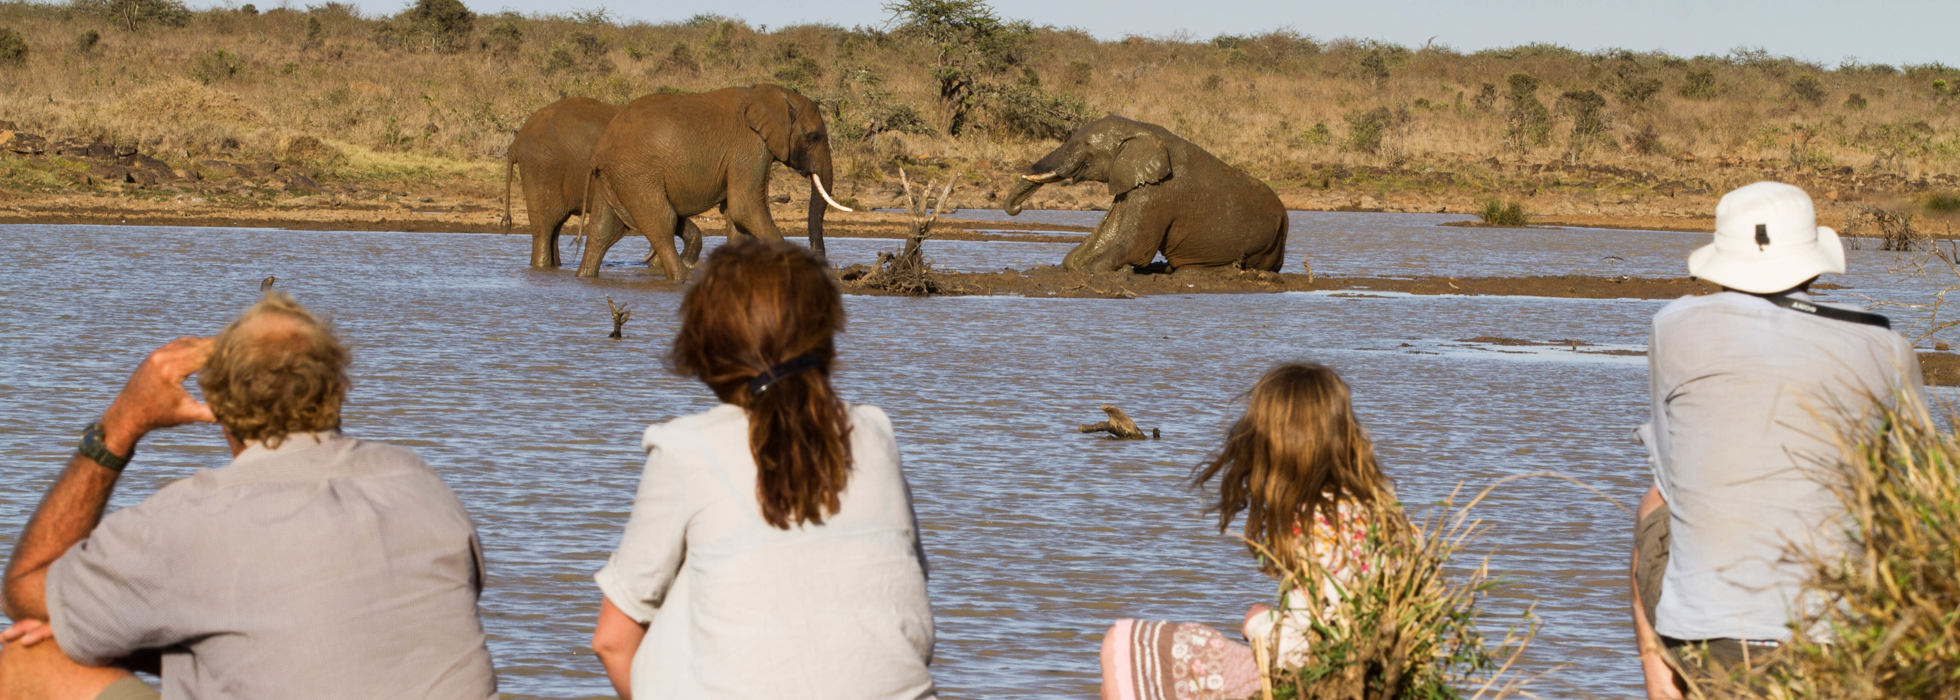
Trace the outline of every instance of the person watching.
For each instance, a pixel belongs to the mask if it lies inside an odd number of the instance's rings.
[[[1676,667],[1695,675],[1753,667],[1790,636],[1790,624],[1804,613],[1797,603],[1809,570],[1791,548],[1826,552],[1841,544],[1841,506],[1828,475],[1838,456],[1835,439],[1859,421],[1869,420],[1881,402],[1916,401],[1923,407],[1920,369],[1910,343],[1890,330],[1883,316],[1825,305],[1810,298],[1806,290],[1820,274],[1845,272],[1844,248],[1833,230],[1816,225],[1812,201],[1799,187],[1761,181],[1729,192],[1717,205],[1714,239],[1689,257],[1689,274],[1722,286],[1720,293],[1673,300],[1655,316],[1649,346],[1652,421],[1639,428],[1654,478],[1637,515],[1632,582],[1632,613],[1649,698],[1680,698],[1687,688]]]
[[[496,681],[476,606],[485,580],[480,545],[466,509],[432,469],[407,448],[347,437],[339,431],[349,353],[330,329],[284,293],[271,290],[214,338],[181,338],[151,352],[99,419],[84,431],[80,446],[27,524],[4,571],[4,610],[16,623],[0,636],[0,696],[15,698],[231,698],[338,697],[495,698]],[[229,464],[170,483],[140,503],[105,515],[107,500],[140,440],[151,431],[198,422],[218,422],[233,458]],[[131,675],[135,667],[160,671],[161,692]],[[194,399],[183,384],[196,373],[208,404]]]

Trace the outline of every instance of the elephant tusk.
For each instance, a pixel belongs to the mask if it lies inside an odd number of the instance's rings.
[[[1053,171],[1037,174],[1024,175],[1023,179],[1028,182],[1045,184],[1062,179],[1057,173]]]
[[[853,212],[854,210],[839,203],[828,193],[823,184],[819,175],[812,173],[811,178],[817,190],[825,201],[837,209],[844,212]]]

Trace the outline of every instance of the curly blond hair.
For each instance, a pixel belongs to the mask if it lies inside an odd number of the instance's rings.
[[[288,434],[339,429],[341,405],[350,384],[346,372],[350,353],[329,328],[284,292],[270,291],[218,334],[211,357],[198,376],[206,401],[221,424],[240,442],[258,441],[276,448]]]

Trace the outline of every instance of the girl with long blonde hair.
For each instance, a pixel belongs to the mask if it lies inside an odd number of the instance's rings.
[[[1249,697],[1259,690],[1260,669],[1251,645],[1264,647],[1280,667],[1299,668],[1307,659],[1307,633],[1317,616],[1326,614],[1341,585],[1370,564],[1370,530],[1400,531],[1407,526],[1393,508],[1394,490],[1377,463],[1372,444],[1353,412],[1349,388],[1333,370],[1315,363],[1287,363],[1269,370],[1248,393],[1246,413],[1229,428],[1223,447],[1196,472],[1194,487],[1218,481],[1218,499],[1207,511],[1216,513],[1221,534],[1243,513],[1243,537],[1267,574],[1321,590],[1290,589],[1283,612],[1255,604],[1245,615],[1243,632],[1250,645],[1231,641],[1212,627],[1200,624],[1125,619],[1114,624],[1104,638],[1101,656],[1104,698],[1196,699]]]

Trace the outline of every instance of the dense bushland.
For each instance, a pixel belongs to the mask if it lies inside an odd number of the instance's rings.
[[[533,110],[575,94],[621,103],[642,94],[768,82],[789,85],[826,105],[842,178],[883,180],[895,165],[950,169],[979,181],[1023,164],[1082,121],[1110,112],[1161,124],[1282,188],[1344,187],[1368,191],[1465,189],[1522,190],[1578,185],[1625,197],[1650,193],[1707,195],[1764,175],[1903,191],[1938,190],[1941,175],[1960,171],[1960,71],[1943,66],[1815,65],[1747,49],[1693,58],[1624,51],[1578,52],[1545,43],[1464,54],[1439,45],[1411,48],[1363,40],[1321,40],[1286,31],[1194,41],[1132,37],[1117,41],[999,18],[981,0],[909,0],[892,4],[893,20],[883,27],[767,26],[707,15],[672,24],[619,23],[601,10],[549,17],[478,13],[457,0],[421,0],[394,17],[367,17],[337,1],[302,8],[186,10],[175,0],[76,0],[70,4],[0,3],[0,118],[21,130],[130,144],[174,163],[215,156],[312,161],[326,179],[425,182],[447,176],[489,180],[511,135]]]

